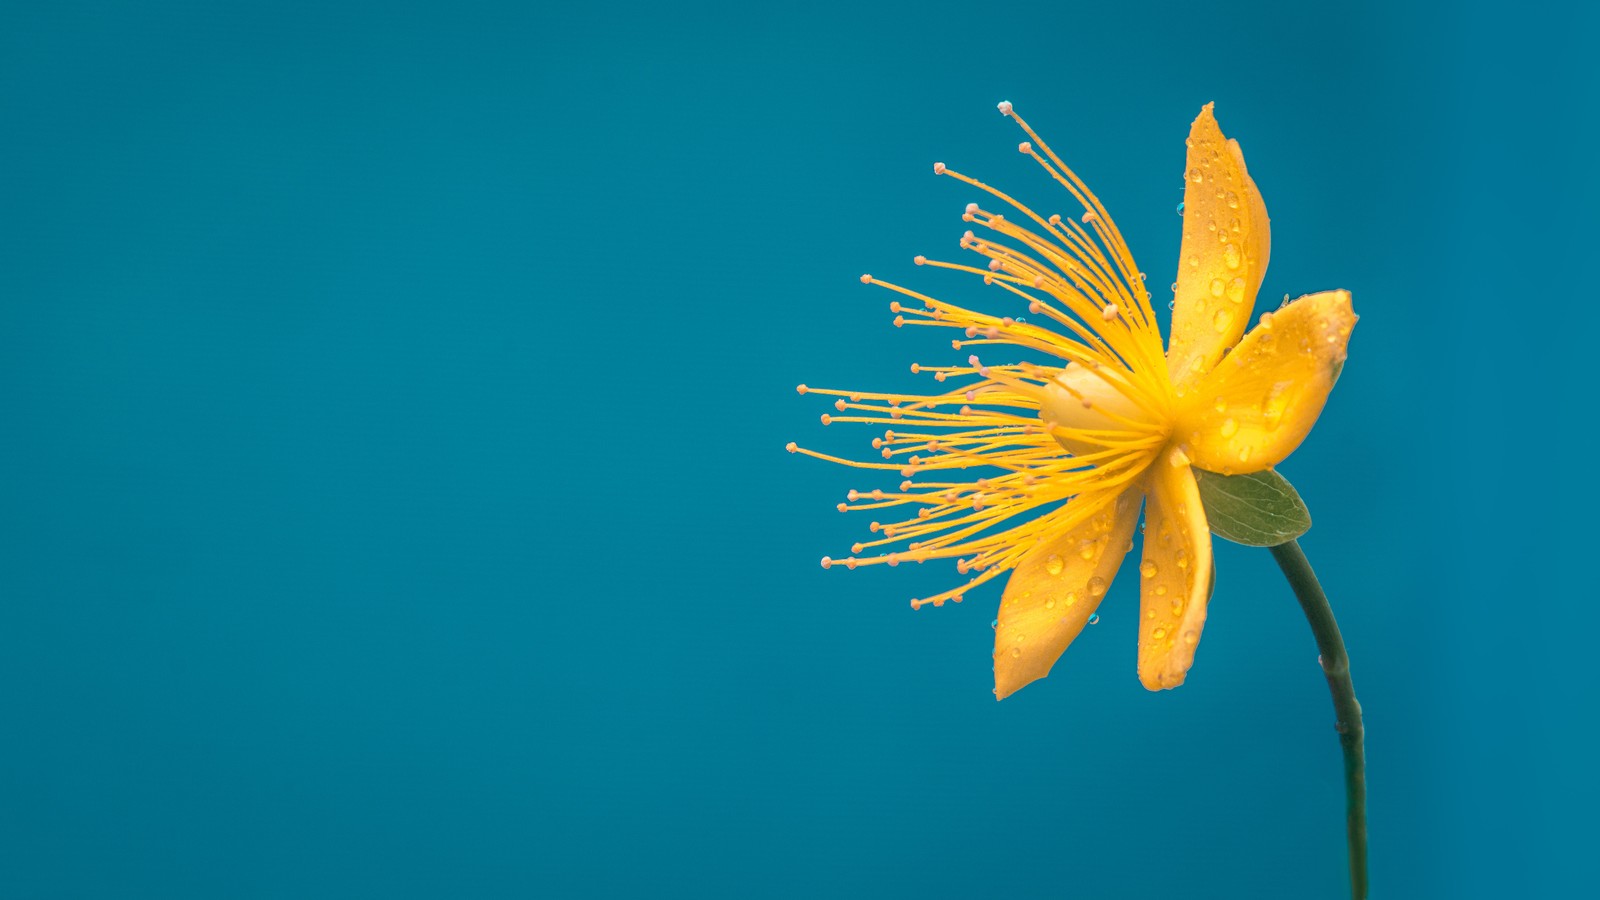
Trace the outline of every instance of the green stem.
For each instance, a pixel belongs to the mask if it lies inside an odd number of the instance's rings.
[[[1368,895],[1365,768],[1361,709],[1354,692],[1347,653],[1330,605],[1304,553],[1295,540],[1269,548],[1296,596],[1310,625],[1320,652],[1320,661],[1332,696],[1344,762],[1347,805],[1347,830],[1352,897],[1356,900],[1364,900]]]

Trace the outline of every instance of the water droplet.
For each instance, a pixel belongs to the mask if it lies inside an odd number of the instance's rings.
[[[1180,549],[1175,556],[1176,565],[1181,569],[1186,569],[1189,563],[1189,559],[1187,551]]]
[[[1242,303],[1245,297],[1245,292],[1246,284],[1243,278],[1235,277],[1227,285],[1226,292],[1229,300],[1235,303]]]
[[[1238,431],[1239,427],[1238,422],[1232,418],[1227,418],[1221,425],[1219,430],[1222,437],[1227,438],[1232,436]]]
[[[1107,589],[1107,582],[1103,577],[1095,576],[1088,581],[1088,589],[1091,597],[1098,598],[1104,595]]]
[[[1228,406],[1226,399],[1220,396],[1216,398],[1214,406],[1216,412],[1221,413],[1225,412],[1227,410]]]
[[[1159,596],[1164,595],[1169,592],[1166,585],[1162,584],[1156,586],[1154,590],[1155,594]]]
[[[1224,249],[1223,253],[1225,265],[1230,269],[1238,269],[1242,262],[1242,257],[1238,245],[1229,243]]]
[[[1064,567],[1063,561],[1059,555],[1052,554],[1047,558],[1045,566],[1046,570],[1050,575],[1055,576],[1060,575]]]
[[[1020,658],[1022,652],[1019,647],[1013,647],[1010,652],[1011,658]]]
[[[1181,216],[1184,215],[1185,204],[1181,202],[1177,205],[1176,210],[1177,214]]]
[[[1100,618],[1097,612],[1088,616],[1087,624],[1091,625],[1095,625],[1099,623]]]
[[[1157,627],[1151,633],[1153,639],[1157,640],[1161,640],[1165,638],[1167,633],[1165,628]]]
[[[1236,209],[1239,207],[1239,199],[1235,193],[1230,191],[1226,195],[1226,202],[1229,208]]]
[[[1210,285],[1210,291],[1213,297],[1219,297],[1223,296],[1225,289],[1225,284],[1223,280],[1219,278],[1214,278]]]
[[[998,626],[998,620],[997,618],[991,622],[991,628],[997,630]]]
[[[1189,180],[1195,183],[1200,183],[1203,179],[1203,175],[1201,171],[1197,166],[1189,169],[1187,173]]]
[[[1157,565],[1153,561],[1147,560],[1141,563],[1140,568],[1142,576],[1146,579],[1152,579],[1156,576],[1158,569]]]
[[[1184,606],[1184,599],[1176,597],[1171,600],[1171,607],[1173,615],[1180,615]]]
[[[1198,632],[1193,629],[1184,630],[1182,637],[1185,643],[1192,646],[1196,644],[1198,640]]]
[[[1248,462],[1252,454],[1252,448],[1247,446],[1241,448],[1238,455],[1238,458],[1241,463]]]
[[[1260,320],[1260,327],[1264,330],[1270,331],[1273,325],[1273,313],[1269,311],[1262,313]]]
[[[1175,304],[1176,306],[1175,300],[1169,300],[1167,305],[1169,310],[1175,310]],[[1174,284],[1174,290],[1176,290],[1176,286]]]
[[[1053,609],[1057,603],[1053,595],[1046,600],[1045,605],[1045,609]]]
[[[1076,604],[1078,598],[1076,592],[1068,592],[1065,598],[1065,606],[1069,607]]]
[[[1212,319],[1214,328],[1219,333],[1225,332],[1231,323],[1233,316],[1232,311],[1225,308],[1222,308],[1217,310]]]
[[[1094,559],[1095,555],[1096,545],[1094,541],[1086,541],[1081,545],[1079,553],[1081,558],[1086,561],[1090,561]]]

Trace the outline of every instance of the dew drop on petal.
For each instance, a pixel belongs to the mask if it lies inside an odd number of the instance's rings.
[[[1152,579],[1156,576],[1158,569],[1157,565],[1153,561],[1147,560],[1140,564],[1141,575],[1146,579]]]
[[[1095,625],[1099,623],[1100,618],[1097,612],[1088,616],[1087,624],[1091,625]]]
[[[1056,576],[1060,575],[1064,567],[1064,563],[1062,559],[1059,555],[1053,554],[1047,558],[1045,566],[1047,572],[1052,576]]]
[[[1097,598],[1103,595],[1107,589],[1107,582],[1103,577],[1095,576],[1089,580],[1088,585],[1089,592],[1091,596]]]
[[[1232,418],[1228,418],[1222,424],[1219,429],[1221,436],[1225,438],[1230,437],[1238,431],[1239,427],[1238,422]]]
[[[1232,311],[1225,308],[1222,308],[1217,310],[1212,319],[1214,328],[1218,333],[1225,332],[1233,319],[1233,315]]]
[[[1229,243],[1224,249],[1223,256],[1225,265],[1230,269],[1235,269],[1239,268],[1242,262],[1242,258],[1241,253],[1237,244]]]

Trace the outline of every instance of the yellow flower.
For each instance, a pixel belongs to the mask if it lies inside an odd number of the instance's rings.
[[[1052,357],[1051,363],[986,364],[975,354],[958,366],[911,366],[939,382],[974,379],[930,396],[798,388],[799,392],[832,395],[840,415],[823,415],[822,422],[880,423],[891,427],[872,442],[885,462],[854,462],[788,444],[788,450],[861,468],[898,470],[904,479],[895,490],[851,491],[841,510],[898,510],[900,521],[870,524],[876,539],[854,545],[850,559],[822,561],[824,568],[954,558],[966,584],[912,602],[913,608],[961,600],[965,591],[1010,571],[995,626],[995,693],[1002,699],[1045,674],[1094,614],[1131,545],[1142,501],[1147,501],[1141,563],[1138,674],[1149,690],[1181,685],[1199,642],[1213,583],[1211,539],[1193,468],[1233,475],[1261,471],[1282,461],[1302,442],[1322,409],[1342,365],[1355,317],[1345,290],[1307,295],[1263,315],[1257,327],[1244,333],[1269,257],[1269,218],[1237,143],[1222,136],[1208,103],[1190,128],[1185,176],[1184,219],[1169,346],[1164,350],[1144,278],[1110,215],[1088,188],[1012,109],[999,105],[1031,139],[1018,145],[1083,206],[1081,217],[1041,216],[1000,191],[936,162],[934,171],[980,189],[1021,216],[1018,221],[973,202],[962,217],[987,231],[963,236],[961,246],[989,259],[984,269],[917,256],[916,264],[979,274],[1032,319],[976,313],[869,275],[861,280],[896,292],[894,325],[957,328],[953,349],[1007,345]],[[950,472],[975,468],[985,476],[965,479]]]

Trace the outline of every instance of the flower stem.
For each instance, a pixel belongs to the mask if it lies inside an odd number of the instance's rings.
[[[1347,832],[1352,898],[1364,900],[1368,895],[1365,768],[1361,709],[1354,692],[1346,649],[1329,603],[1303,551],[1295,540],[1269,548],[1294,592],[1310,625],[1320,652],[1320,661],[1331,693],[1336,715],[1336,727],[1343,753],[1347,804]]]

